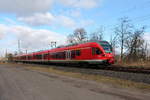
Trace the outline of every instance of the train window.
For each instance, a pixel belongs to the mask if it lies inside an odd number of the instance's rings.
[[[21,59],[24,60],[26,59],[26,56],[22,56]]]
[[[75,57],[75,51],[73,51],[75,50],[71,51],[71,59],[74,59]]]
[[[61,59],[65,59],[65,52],[60,52],[60,57]]]
[[[59,59],[60,57],[60,53],[58,52],[56,53],[52,53],[51,56],[53,59]]]
[[[32,56],[27,56],[27,59],[30,60],[32,59]]]
[[[111,53],[113,48],[112,47],[108,42],[100,42],[101,47],[102,46],[106,53]]]
[[[62,59],[63,57],[63,52],[60,52],[59,54],[59,58]]]
[[[102,53],[99,48],[96,48],[96,54],[98,55]]]
[[[44,54],[44,58],[47,58],[48,57],[48,53],[46,54]]]
[[[61,58],[64,59],[65,59],[66,54],[65,53],[67,52],[63,51],[65,52],[61,52]]]
[[[42,59],[42,55],[36,55],[36,59]]]
[[[58,53],[55,53],[55,58],[58,59],[60,58],[60,52],[56,52]]]
[[[102,53],[99,48],[92,48],[92,54],[94,55],[98,55]]]
[[[52,55],[53,60],[54,59],[56,58],[56,54],[54,52]]]
[[[65,59],[65,52],[59,52],[51,54],[51,57],[54,59]]]
[[[56,53],[56,59],[59,59],[60,58],[59,53]]]
[[[76,56],[80,56],[81,55],[81,51],[80,50],[76,50]]]

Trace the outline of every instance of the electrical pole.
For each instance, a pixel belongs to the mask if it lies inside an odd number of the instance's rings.
[[[18,40],[18,54],[21,54],[20,45],[20,40]]]
[[[5,55],[7,58],[7,50],[6,48]]]
[[[5,57],[6,61],[8,61],[8,57],[7,48],[5,52]]]
[[[26,55],[28,52],[28,50],[26,50]]]

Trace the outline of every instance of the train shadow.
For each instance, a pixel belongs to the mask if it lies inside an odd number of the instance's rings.
[[[104,64],[95,64],[81,63],[49,63],[35,62],[15,62],[18,63],[27,64],[36,65],[40,65],[40,67],[47,67],[60,68],[58,67],[67,68],[75,68],[82,69],[80,68],[87,69],[96,69],[96,70],[108,68],[110,65]]]
[[[93,69],[97,70],[104,69],[110,65],[103,64],[97,65],[98,64],[95,65],[91,64],[93,65],[85,63],[79,64],[72,64],[68,63],[64,64],[65,63],[61,64],[63,63],[37,63],[35,64],[46,65],[43,67],[49,67],[58,68],[62,67],[60,68],[72,68],[85,69]]]

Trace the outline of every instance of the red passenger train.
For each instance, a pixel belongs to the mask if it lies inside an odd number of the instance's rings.
[[[35,63],[74,63],[81,64],[85,63],[92,64],[113,64],[114,62],[114,55],[113,50],[110,44],[106,41],[89,41],[84,43],[76,44],[60,47],[49,50],[41,51],[28,54],[19,55],[14,57],[13,60],[16,62],[23,62],[30,63],[28,62]]]

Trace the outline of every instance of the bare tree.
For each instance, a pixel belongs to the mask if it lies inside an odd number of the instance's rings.
[[[110,43],[112,47],[112,48],[116,48],[117,47],[116,43],[117,45],[117,35],[115,34],[116,35],[111,35],[110,39]]]
[[[87,33],[84,28],[78,28],[76,29],[75,29],[73,34],[76,41],[79,42],[85,41],[87,38]]]
[[[104,28],[105,27],[101,27],[99,28],[94,32],[90,34],[90,40],[103,40]]]
[[[74,35],[73,34],[69,34],[67,37],[67,42],[73,44],[71,43],[76,43],[75,38],[74,40]]]
[[[67,41],[70,43],[78,43],[84,41],[88,40],[87,39],[87,33],[84,28],[78,28],[74,30],[73,34],[69,34],[67,38]]]
[[[136,29],[132,34],[128,40],[126,40],[126,47],[128,51],[128,56],[129,60],[133,60],[131,61],[135,60],[133,61],[139,60],[139,57],[141,59],[145,59],[146,57],[146,53],[147,45],[145,45],[145,42],[143,38],[143,35],[145,31],[145,27],[141,27],[143,28],[137,29]]]
[[[125,47],[124,48],[125,44],[125,41],[130,37],[132,29],[132,25],[130,23],[129,19],[126,17],[122,18],[121,18],[119,23],[115,29],[115,34],[117,35],[118,43],[121,49],[121,50],[120,54],[121,53],[120,58],[121,62],[123,58],[123,55]]]

